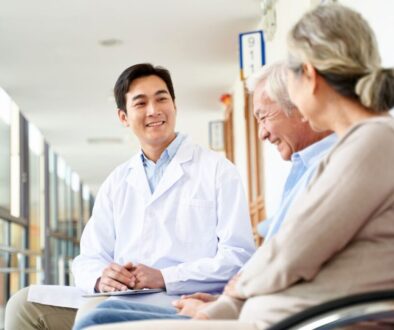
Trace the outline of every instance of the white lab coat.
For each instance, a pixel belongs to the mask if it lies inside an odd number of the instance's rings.
[[[255,251],[247,202],[240,177],[234,165],[222,156],[193,144],[187,137],[165,171],[153,194],[150,190],[141,159],[140,153],[114,170],[103,184],[98,193],[92,215],[84,230],[81,240],[81,254],[74,260],[72,269],[77,287],[88,292],[93,292],[96,281],[101,275],[104,268],[111,262],[123,264],[129,261],[133,263],[142,263],[161,270],[168,294],[180,294],[198,291],[220,290],[230,277],[236,273]]]

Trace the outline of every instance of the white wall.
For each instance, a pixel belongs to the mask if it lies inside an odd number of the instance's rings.
[[[394,1],[374,0],[340,0],[339,3],[349,6],[359,11],[367,20],[371,25],[377,36],[378,42],[382,57],[383,66],[394,66],[394,44],[392,41],[392,31],[394,31],[394,21],[391,14],[394,13]],[[312,0],[278,0],[276,5],[277,23],[277,29],[273,41],[266,41],[266,58],[268,63],[286,58],[286,37],[288,32],[295,22],[301,17],[303,13],[311,8],[311,4],[317,2]],[[289,170],[290,164],[281,159],[275,147],[265,143],[264,148],[264,165],[265,187],[265,195],[267,214],[269,217],[275,211],[280,201],[283,186]],[[245,130],[243,117],[243,102],[235,102],[234,109],[234,126],[236,157],[236,163],[244,178],[245,187],[247,183],[246,160],[246,152],[242,152],[242,149],[246,148],[245,141]],[[239,82],[234,85],[239,87]],[[236,92],[240,90],[235,87]]]
[[[369,23],[376,34],[380,51],[382,58],[383,66],[387,66],[394,67],[394,46],[392,33],[394,30],[394,22],[393,18],[394,8],[394,1],[380,0],[341,0],[340,3],[350,7],[360,12]]]

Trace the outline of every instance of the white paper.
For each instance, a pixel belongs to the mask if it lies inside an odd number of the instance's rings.
[[[98,293],[88,294],[83,294],[83,297],[90,297],[109,296],[119,296],[130,295],[145,294],[149,294],[156,293],[164,291],[163,289],[156,289],[142,288],[144,289],[139,289],[133,290],[131,289],[123,291],[102,292]]]
[[[28,301],[48,305],[78,309],[84,304],[92,299],[88,297],[84,298],[83,296],[85,292],[75,287],[55,285],[31,285],[29,288]],[[145,294],[139,294],[124,296],[112,296],[107,299],[118,299],[154,305],[164,307],[172,307],[172,301],[179,299],[180,295],[168,295],[164,292]]]
[[[32,285],[29,287],[28,300],[29,302],[33,302],[48,305],[78,309],[81,306],[88,301],[89,297],[88,299],[81,296],[85,293],[83,291],[75,287],[70,286],[50,285]]]

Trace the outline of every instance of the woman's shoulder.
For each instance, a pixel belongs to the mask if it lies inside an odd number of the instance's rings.
[[[327,159],[331,159],[336,156],[343,158],[343,157],[352,159],[354,161],[355,159],[359,160],[372,159],[378,154],[380,155],[385,154],[386,159],[389,158],[394,157],[394,117],[378,117],[358,123],[354,126],[342,137],[331,151]]]
[[[360,122],[350,129],[347,135],[358,134],[366,136],[370,134],[377,135],[375,134],[382,135],[394,135],[394,117],[388,116],[384,117],[376,117]]]
[[[372,146],[379,145],[383,142],[387,142],[394,144],[394,118],[388,116],[386,117],[377,117],[366,120],[359,123],[350,128],[348,132],[343,136],[338,145],[352,145],[356,144],[361,145],[365,147],[369,145]]]

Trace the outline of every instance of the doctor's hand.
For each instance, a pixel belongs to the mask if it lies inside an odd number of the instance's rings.
[[[160,270],[153,268],[147,266],[143,264],[138,264],[133,268],[132,274],[135,278],[135,282],[134,289],[151,288],[165,288],[165,284],[164,279]]]
[[[130,262],[122,266],[118,264],[114,263],[109,264],[103,271],[101,277],[97,281],[95,286],[95,290],[101,292],[125,291],[129,288],[133,288],[135,282],[135,278],[132,272],[135,267]]]

